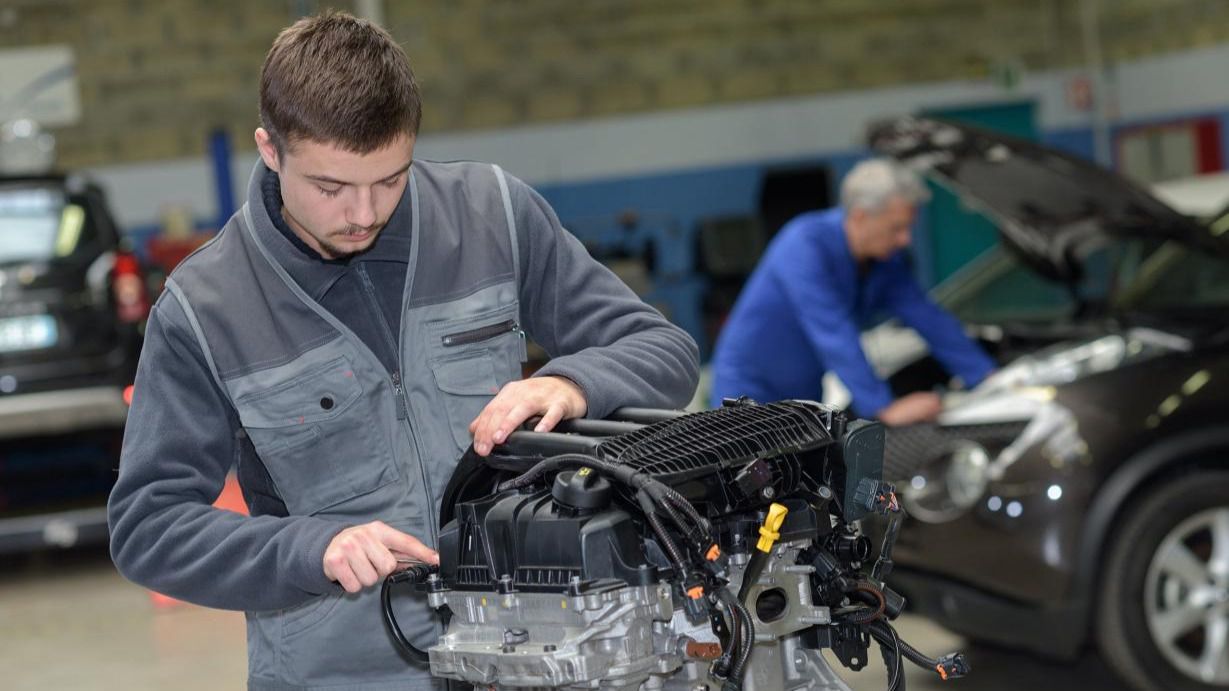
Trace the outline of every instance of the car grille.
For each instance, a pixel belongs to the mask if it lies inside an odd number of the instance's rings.
[[[942,427],[934,424],[926,424],[887,428],[885,437],[884,479],[894,482],[909,478],[920,468],[947,452],[952,444],[959,441],[973,441],[985,447],[992,456],[1015,440],[1027,426],[1027,421]]]

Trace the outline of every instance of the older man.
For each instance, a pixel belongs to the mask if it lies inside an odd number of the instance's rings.
[[[789,222],[774,239],[737,302],[717,342],[713,359],[712,405],[719,405],[723,398],[745,396],[764,402],[790,398],[819,399],[822,391],[824,373],[834,372],[851,391],[853,412],[896,426],[934,419],[942,409],[938,394],[923,391],[894,399],[889,386],[875,374],[860,346],[860,329],[874,314],[892,313],[920,333],[943,366],[970,386],[982,380],[994,367],[993,361],[963,333],[960,323],[928,299],[911,272],[907,254],[917,207],[930,196],[915,174],[888,160],[867,160],[854,167],[841,183],[841,207],[801,215]]]

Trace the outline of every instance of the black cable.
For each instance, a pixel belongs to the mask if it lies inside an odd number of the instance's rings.
[[[889,682],[888,691],[904,691],[905,681],[901,651],[902,642],[893,627],[882,621],[877,621],[868,627],[868,631],[879,644],[889,676]]]
[[[512,489],[518,489],[533,483],[536,479],[550,470],[566,463],[588,465],[606,470],[607,463],[596,457],[583,454],[563,454],[542,460],[520,475],[499,484],[496,489],[500,492]]]
[[[743,630],[742,623],[733,606],[733,595],[725,588],[718,590],[717,597],[719,602],[723,605],[725,617],[727,621],[730,634],[727,640],[723,642],[723,653],[714,666],[715,673],[722,678],[729,676],[742,646]]]
[[[881,545],[881,552],[872,570],[871,577],[877,581],[883,582],[891,572],[893,565],[891,555],[904,516],[903,509],[898,508],[889,520],[887,529]]]
[[[662,501],[655,505],[661,509],[674,525],[680,529],[680,530],[689,541],[699,546],[698,549],[703,550],[707,545],[699,545],[704,538],[695,534],[696,530],[689,530],[684,523],[682,515],[678,509],[668,501]]]
[[[722,660],[728,654],[732,656],[732,663],[727,670],[722,669],[726,677],[722,687],[723,691],[734,691],[742,689],[747,666],[753,650],[755,641],[754,622],[749,612],[733,594],[725,589],[717,592],[718,599],[727,607],[732,634],[729,650],[723,653]]]
[[[894,653],[897,681],[897,685],[895,691],[905,691],[907,679],[905,673],[903,659],[901,653],[901,647],[904,643],[897,633],[894,628],[888,625],[889,630],[891,631],[894,644]]]
[[[616,464],[593,456],[572,453],[555,456],[539,462],[523,474],[498,485],[497,492],[521,488],[531,484],[544,474],[566,465],[576,465],[592,468],[609,476],[612,480],[628,486],[637,491],[637,499],[658,536],[663,542],[663,548],[674,544],[667,534],[659,518],[654,520],[655,508],[660,507],[682,533],[689,536],[696,530],[704,532],[707,541],[713,541],[708,524],[682,495],[644,472],[626,465]],[[670,557],[678,564],[686,564],[676,545]],[[694,530],[686,525],[677,511],[682,511],[694,524]],[[708,545],[701,545],[699,549],[703,549]]]
[[[898,637],[899,647],[905,659],[918,666],[933,672],[941,664],[940,660],[929,657]],[[871,634],[879,640],[884,640],[880,637],[887,637],[890,633],[895,634],[894,628],[882,620],[871,625],[869,629]]]
[[[875,607],[856,608],[850,611],[839,614],[839,620],[843,623],[858,625],[866,625],[880,620],[886,610],[886,600],[881,591],[865,583],[860,583],[849,593],[854,594],[864,594],[869,595],[875,599]]]
[[[645,491],[637,492],[637,498],[646,519],[677,572],[676,577],[680,579],[686,578],[688,571],[685,558],[681,551],[669,535],[656,512],[651,499]]]
[[[929,658],[901,639],[893,627],[885,621],[878,621],[867,628],[872,636],[883,645],[891,644],[898,658],[898,665],[900,660],[907,659],[922,668],[935,673],[941,664],[940,660]]]
[[[684,512],[693,523],[697,529],[701,532],[711,541],[714,539],[711,533],[711,526],[707,520],[701,516],[692,503],[676,490],[662,483],[665,499]]]
[[[403,633],[397,621],[393,611],[391,598],[392,586],[399,583],[416,583],[420,582],[429,575],[438,571],[438,566],[426,564],[416,564],[404,570],[391,574],[384,579],[381,590],[381,599],[384,621],[395,643],[414,661],[423,664],[429,664],[429,655],[412,644]]]
[[[731,672],[731,678],[736,680],[741,689],[747,666],[753,650],[755,639],[754,621],[749,612],[742,602],[736,598],[732,601],[734,609],[742,619],[744,626],[744,636],[742,648]]]
[[[903,640],[899,643],[906,658],[915,664],[928,670],[933,671],[941,664],[940,660],[928,657]]]

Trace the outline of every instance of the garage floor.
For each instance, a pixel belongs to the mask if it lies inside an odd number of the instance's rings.
[[[245,679],[244,625],[241,614],[183,605],[156,609],[144,590],[123,580],[114,570],[103,548],[0,559],[0,678],[8,691],[71,689],[130,691],[172,689],[187,691],[243,688]],[[1094,657],[1072,666],[1042,662],[1025,655],[982,648],[965,649],[975,670],[974,676],[949,684],[909,666],[908,689],[1023,691],[1109,690],[1122,688]],[[938,654],[961,646],[958,638],[926,622],[906,617],[897,626],[904,638],[926,653]],[[856,674],[846,671],[844,675],[856,691],[883,691],[887,682],[878,653],[873,655],[876,665]]]

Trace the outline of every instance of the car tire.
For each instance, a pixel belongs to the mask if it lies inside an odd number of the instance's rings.
[[[1200,470],[1168,483],[1127,504],[1121,511],[1122,522],[1110,540],[1104,565],[1096,625],[1096,638],[1104,659],[1112,669],[1139,691],[1226,691],[1229,687],[1229,657],[1224,640],[1229,631],[1229,573],[1210,567],[1214,555],[1220,564],[1229,559],[1229,472]],[[1203,663],[1216,659],[1216,676],[1207,683],[1200,676]]]

